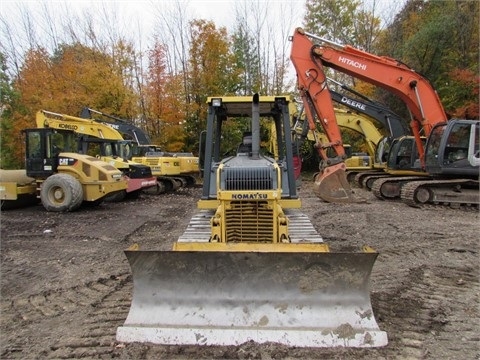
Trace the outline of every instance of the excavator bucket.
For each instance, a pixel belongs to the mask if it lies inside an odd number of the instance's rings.
[[[250,340],[257,343],[274,342],[296,347],[377,347],[387,345],[387,334],[379,329],[374,317],[369,295],[369,283],[371,271],[378,253],[281,252],[176,251],[127,251],[126,255],[131,267],[133,279],[133,297],[130,310],[124,325],[117,329],[117,340],[121,342],[144,342],[169,345],[239,345]]]
[[[357,203],[366,202],[366,200],[355,194],[350,185],[347,179],[346,172],[346,167],[344,163],[340,163],[325,168],[320,172],[315,175],[314,182],[314,191],[317,196],[326,202],[339,203]]]

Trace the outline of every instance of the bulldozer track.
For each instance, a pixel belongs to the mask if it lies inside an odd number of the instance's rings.
[[[391,341],[399,341],[402,345],[395,356],[397,358],[441,358],[441,354],[446,352],[453,353],[458,352],[463,347],[474,347],[478,337],[475,316],[478,299],[467,295],[473,291],[478,293],[479,289],[478,283],[470,268],[456,269],[440,266],[432,267],[421,265],[402,274],[404,284],[391,293],[382,292],[373,297],[373,304],[377,311],[377,317],[395,319],[389,326],[396,329],[394,337]],[[431,335],[440,340],[437,347],[427,347],[431,350],[425,352]],[[452,334],[450,327],[461,330],[456,335]]]
[[[400,343],[394,358],[442,358],[445,353],[459,353],[464,348],[475,348],[478,337],[477,311],[480,304],[477,260],[478,250],[474,244],[461,247],[454,246],[452,235],[432,232],[429,236],[437,238],[435,250],[427,249],[421,242],[406,252],[394,244],[392,248],[384,249],[380,265],[373,276],[373,288],[383,290],[372,295],[372,304],[378,318],[387,322],[385,326],[392,329],[390,341]],[[383,270],[383,266],[389,266],[396,257],[403,257],[405,263],[418,265],[414,266],[397,266],[394,276]],[[433,336],[436,346],[431,346]],[[426,234],[418,233],[419,239]]]

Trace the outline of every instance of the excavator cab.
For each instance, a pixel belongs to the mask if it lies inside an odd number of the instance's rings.
[[[437,125],[433,128],[425,149],[426,157],[425,162],[427,171],[433,175],[448,175],[452,174],[458,176],[459,173],[466,177],[477,178],[479,173],[480,153],[479,137],[480,125],[480,121],[462,120],[457,120]]]
[[[414,136],[402,136],[394,139],[391,145],[391,149],[388,154],[385,171],[390,174],[415,175],[422,171],[420,163],[419,154]],[[422,142],[425,143],[426,139],[422,136]]]

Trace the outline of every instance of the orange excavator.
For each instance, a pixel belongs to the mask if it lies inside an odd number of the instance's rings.
[[[410,125],[414,139],[414,147],[418,155],[418,176],[399,176],[394,174],[386,178],[378,179],[379,183],[371,187],[379,198],[400,198],[410,206],[420,206],[424,204],[448,204],[453,206],[468,205],[479,206],[479,163],[480,155],[479,136],[480,120],[448,119],[437,93],[428,80],[404,64],[392,58],[374,55],[347,45],[341,45],[306,32],[298,27],[291,39],[292,43],[291,58],[297,72],[299,90],[306,105],[306,113],[311,125],[315,125],[315,115],[331,142],[324,147],[330,146],[335,149],[338,158],[328,159],[323,150],[319,149],[320,154],[324,160],[316,180],[317,187],[327,184],[326,190],[319,190],[317,195],[335,187],[335,182],[348,191],[348,187],[344,186],[344,164],[342,160],[344,153],[328,88],[324,68],[328,67],[380,87],[389,91],[404,101],[412,116]]]
[[[321,199],[328,202],[359,202],[363,200],[358,198],[351,188],[346,175],[346,167],[345,160],[347,156],[343,144],[340,130],[336,118],[331,95],[327,87],[327,79],[322,67],[316,65],[311,56],[310,48],[305,41],[310,42],[307,37],[300,37],[301,33],[297,31],[292,39],[291,60],[296,70],[297,76],[297,85],[304,107],[305,114],[311,131],[316,131],[316,121],[320,124],[329,142],[317,144],[316,148],[321,159],[319,170],[314,179],[314,192]],[[333,149],[334,157],[328,157],[328,148]]]

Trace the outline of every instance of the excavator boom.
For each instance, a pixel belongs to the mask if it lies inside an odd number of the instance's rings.
[[[317,122],[320,124],[329,140],[327,144],[318,144],[317,150],[322,160],[319,167],[320,171],[315,177],[315,184],[314,191],[318,197],[328,202],[340,202],[344,203],[363,202],[364,200],[355,195],[346,177],[345,152],[342,141],[341,133],[336,120],[332,99],[327,87],[327,79],[320,64],[312,62],[310,50],[311,46],[309,39],[297,32],[292,37],[291,59],[297,74],[297,86],[303,101],[306,117],[309,123],[310,130],[315,131]],[[329,158],[326,151],[327,148],[332,148],[337,156]]]
[[[133,159],[138,162],[146,165],[151,166],[153,173],[158,176],[160,181],[168,191],[175,189],[179,186],[194,186],[199,175],[200,171],[198,162],[198,158],[191,153],[185,152],[166,152],[161,150],[160,147],[152,143],[149,136],[145,130],[123,119],[86,107],[82,109],[80,116],[113,128],[125,137],[135,142],[135,147]],[[98,114],[104,118],[94,118],[92,114]]]
[[[337,70],[388,90],[404,101],[412,113],[413,119],[410,126],[417,142],[421,162],[424,163],[424,145],[420,139],[421,135],[428,136],[435,124],[448,121],[439,97],[429,81],[409,67],[395,59],[383,56],[377,56],[349,46],[337,44],[315,35],[305,32],[301,29],[297,29],[295,34],[305,38],[309,53],[314,61],[320,63],[324,66]],[[317,40],[326,45],[314,45],[309,38]]]
[[[128,180],[128,185],[124,194],[117,194],[108,199],[114,201],[122,200],[127,194],[132,194],[137,195],[140,191],[155,187],[157,183],[156,179],[152,174],[151,169],[147,166],[130,161],[127,157],[119,156],[125,148],[131,148],[131,144],[123,139],[122,135],[112,127],[98,123],[92,120],[42,110],[37,112],[36,117],[37,128],[48,128],[69,131],[78,135],[77,140],[77,149],[71,149],[82,153],[88,153],[88,147],[93,146],[97,151],[100,150],[96,155],[116,168],[122,171]]]

